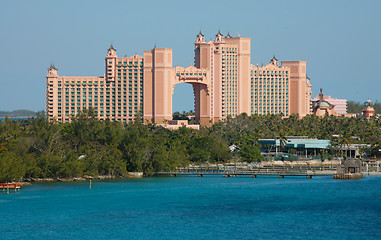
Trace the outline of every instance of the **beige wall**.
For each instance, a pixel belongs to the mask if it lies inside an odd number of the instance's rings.
[[[282,66],[289,67],[290,69],[290,114],[299,114],[300,117],[304,117],[305,115],[310,114],[310,109],[309,107],[310,103],[310,99],[306,96],[310,95],[309,90],[307,85],[306,66],[306,61],[282,61]]]
[[[250,101],[250,69],[251,47],[251,38],[234,37],[236,38],[225,38],[225,41],[230,44],[237,46],[238,50],[238,110],[237,115],[244,113],[250,114],[251,110]]]
[[[143,100],[144,107],[143,110],[143,116],[144,122],[153,122],[153,98],[154,94],[152,90],[153,88],[153,62],[152,51],[144,51],[144,72],[143,93],[144,91]]]
[[[172,86],[171,82],[173,77],[172,60],[172,49],[160,48],[154,48],[152,51],[152,58],[153,65],[152,70],[153,78],[152,80],[153,84],[152,88],[153,100],[153,119],[155,123],[163,123],[167,121],[172,119]],[[149,90],[146,94],[150,94]]]
[[[265,66],[251,66],[252,80],[251,89],[253,93],[251,101],[252,101],[253,111],[252,109],[251,114],[278,114],[282,113],[284,117],[289,117],[289,110],[290,106],[289,101],[289,91],[290,85],[289,74],[290,68],[283,66],[279,66],[277,59],[273,58],[270,63]]]

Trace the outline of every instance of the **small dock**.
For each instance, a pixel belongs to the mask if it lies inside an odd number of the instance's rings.
[[[279,178],[283,178],[286,176],[303,176],[311,180],[312,176],[331,176],[335,174],[333,173],[328,173],[326,172],[322,173],[316,172],[306,173],[276,172],[262,173],[264,172],[213,172],[215,173],[207,172],[185,172],[187,173],[181,172],[157,172],[156,175],[166,176],[170,176],[174,177],[184,175],[190,175],[200,177],[202,177],[206,175],[210,175],[228,177],[247,176],[251,176],[251,178],[256,178],[259,176],[278,176]]]
[[[359,179],[363,178],[363,175],[361,171],[362,170],[361,168],[362,164],[361,160],[357,159],[350,159],[352,160],[347,160],[342,163],[343,164],[338,165],[337,169],[337,173],[332,177],[335,179]]]
[[[337,174],[333,175],[333,178],[336,179],[359,179],[363,178],[363,174],[359,173],[354,173],[356,174]]]
[[[7,191],[5,192],[9,193],[11,188],[12,191],[14,189],[15,192],[20,191],[21,187],[21,184],[19,183],[0,183],[0,190],[1,188],[3,192]]]

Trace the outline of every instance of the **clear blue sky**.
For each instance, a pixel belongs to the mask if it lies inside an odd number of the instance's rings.
[[[59,1],[17,0],[19,1],[1,1],[0,9],[0,110],[10,111],[20,109],[41,110],[45,109],[45,85],[47,69],[53,61],[62,76],[102,76],[104,72],[104,57],[111,42],[117,50],[118,56],[138,54],[142,55],[144,50],[150,50],[154,45],[173,49],[173,65],[189,66],[193,63],[193,44],[196,35],[201,28],[207,40],[211,40],[220,28],[223,35],[228,33],[252,38],[252,64],[267,64],[275,52],[278,60],[307,60],[307,72],[313,87],[313,97],[323,87],[325,95],[363,102],[368,98],[381,101],[381,12],[381,1],[375,0],[353,1],[349,0],[289,1],[284,0],[260,1],[223,1],[94,1],[67,0]],[[175,87],[173,110],[189,110],[193,108],[193,95],[191,85],[183,84]]]

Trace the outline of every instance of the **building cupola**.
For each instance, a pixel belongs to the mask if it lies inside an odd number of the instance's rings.
[[[223,36],[220,31],[220,29],[216,35],[214,43],[215,41],[215,43],[219,43],[223,42]]]
[[[375,115],[375,109],[373,107],[373,102],[369,99],[364,103],[364,107],[362,112],[364,117],[367,119],[371,119],[369,118]]]
[[[116,50],[113,46],[113,44],[111,44],[108,50],[107,57],[116,57]]]
[[[53,65],[55,64],[51,64],[49,68],[48,69],[48,76],[58,76],[57,70],[59,70]]]
[[[196,43],[205,43],[205,39],[203,33],[202,35],[201,29],[200,31],[196,38]]]
[[[270,64],[275,65],[273,66],[278,66],[279,68],[279,63],[277,57],[276,59],[275,54],[271,60],[270,59]]]
[[[113,46],[112,44],[111,44],[108,50],[108,52],[105,59],[106,63],[105,67],[106,67],[105,73],[105,77],[106,81],[114,81],[116,76],[116,63],[117,59],[116,50]]]

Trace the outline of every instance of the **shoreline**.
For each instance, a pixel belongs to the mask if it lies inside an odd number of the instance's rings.
[[[102,175],[94,177],[92,176],[80,177],[60,178],[34,178],[26,179],[22,182],[11,182],[14,183],[19,183],[22,185],[30,185],[33,183],[54,182],[74,182],[78,181],[78,182],[82,181],[95,180],[118,179],[140,178],[148,177],[151,177],[164,176],[162,175],[155,174],[151,175],[147,175],[143,174],[138,176],[130,175],[124,176],[120,176]],[[381,172],[367,172],[365,171],[361,173],[365,176],[381,176]],[[168,177],[172,174],[168,173]],[[221,175],[223,175],[222,172]],[[278,174],[273,174],[276,175]]]
[[[129,175],[123,176],[106,175],[92,176],[77,177],[59,178],[27,178],[22,180],[24,181],[20,182],[13,182],[15,183],[19,183],[23,185],[30,185],[33,183],[54,182],[72,182],[81,181],[94,180],[115,179],[120,179],[137,178],[141,178],[145,176],[143,173],[139,172],[131,172]]]
[[[155,174],[153,175],[147,175],[135,176],[131,175],[125,176],[120,176],[102,175],[94,177],[92,176],[81,177],[61,178],[31,178],[25,179],[21,182],[9,182],[9,184],[19,184],[22,186],[29,186],[33,184],[34,183],[47,183],[68,182],[82,182],[90,180],[98,180],[119,179],[125,179],[136,178],[151,177],[155,177],[160,176]],[[363,172],[361,173],[365,176],[381,176],[381,172]]]

